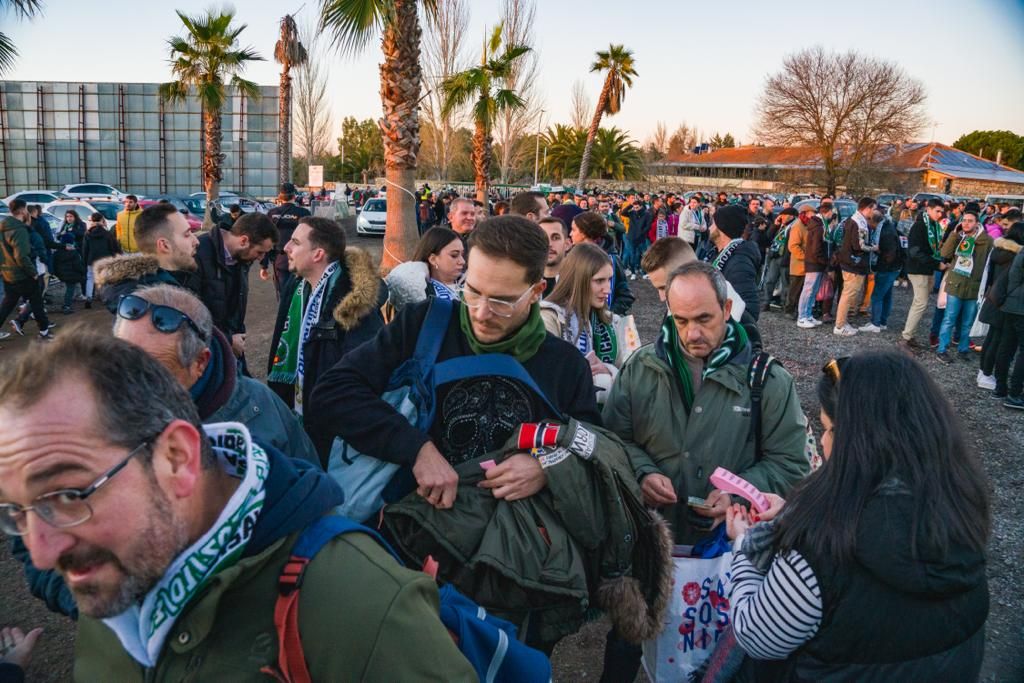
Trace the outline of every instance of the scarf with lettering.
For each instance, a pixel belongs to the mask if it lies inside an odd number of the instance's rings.
[[[429,284],[433,291],[436,298],[442,299],[450,301],[454,301],[456,297],[454,291],[449,287],[443,283],[432,278],[429,278]]]
[[[269,463],[265,452],[253,442],[247,428],[239,423],[227,422],[204,425],[205,433],[224,472],[241,481],[217,519],[203,535],[174,559],[160,580],[144,597],[141,604],[132,605],[124,613],[102,620],[117,636],[125,650],[141,665],[148,668],[155,666],[166,639],[176,620],[194,597],[201,593],[214,576],[235,564],[243,554],[264,504],[266,479],[269,472]]]
[[[669,366],[673,369],[681,383],[684,407],[688,415],[692,409],[694,398],[693,384],[681,342],[672,315],[667,315],[663,323],[661,333],[661,340]],[[705,362],[701,377],[705,379],[716,370],[727,365],[734,357],[745,349],[749,342],[747,334],[743,326],[729,318],[727,322],[726,334],[720,346],[712,352]]]
[[[736,238],[731,240],[715,258],[712,262],[713,266],[720,271],[724,270],[725,265],[731,256],[744,240],[741,238]]]
[[[579,317],[574,313],[570,313],[568,322],[567,331],[569,337],[566,341],[574,342],[581,353],[585,355],[593,350],[598,359],[605,363],[614,364],[617,354],[618,341],[613,324],[602,322],[596,313],[592,313],[589,325],[584,329],[580,329]]]
[[[925,212],[923,217],[927,233],[928,242],[931,249],[933,258],[937,260],[942,260],[940,252],[940,248],[943,229],[940,223],[932,220]]]
[[[974,260],[974,253],[976,245],[977,234],[977,230],[971,235],[964,234],[959,243],[956,250],[953,272],[964,277],[970,278],[973,272]]]

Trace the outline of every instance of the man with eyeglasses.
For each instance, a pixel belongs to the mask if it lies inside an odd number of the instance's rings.
[[[460,301],[455,303],[436,361],[486,354],[503,354],[515,359],[560,412],[554,415],[541,396],[521,381],[501,376],[475,376],[438,386],[436,398],[436,416],[428,431],[419,430],[382,398],[392,374],[414,351],[430,302],[408,306],[371,341],[350,352],[316,384],[307,410],[306,424],[320,453],[338,436],[366,455],[411,468],[418,494],[440,509],[455,506],[458,477],[452,467],[500,448],[521,424],[568,417],[600,424],[589,364],[573,346],[546,333],[539,310],[549,246],[545,233],[531,220],[510,215],[485,220],[470,236],[465,282]],[[515,455],[487,471],[485,484],[497,498],[512,500],[529,497],[545,487],[545,475],[538,461],[526,453]]]
[[[198,680],[262,680],[267,676],[280,678],[274,607],[278,599],[278,579],[300,533],[343,501],[341,492],[325,474],[257,444],[241,423],[202,425],[190,395],[169,372],[140,348],[108,336],[76,331],[0,370],[0,531],[23,538],[36,569],[58,571],[75,598],[79,611],[74,678],[87,681]],[[477,680],[438,617],[438,588],[427,575],[401,568],[376,541],[363,534],[348,534],[331,539],[303,571],[297,634],[312,680]]]

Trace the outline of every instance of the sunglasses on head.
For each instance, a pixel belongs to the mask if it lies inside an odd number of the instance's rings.
[[[835,384],[839,382],[841,375],[842,368],[850,358],[848,357],[842,357],[837,359],[834,358],[829,360],[822,368],[822,372]]]
[[[170,306],[154,304],[137,295],[129,294],[121,297],[118,304],[117,311],[117,316],[127,320],[139,320],[149,312],[153,326],[162,333],[171,334],[175,333],[181,328],[182,324],[187,324],[203,341],[207,341],[207,337],[190,317],[184,313]]]

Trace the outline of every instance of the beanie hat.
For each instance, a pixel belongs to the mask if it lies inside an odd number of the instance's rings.
[[[736,204],[731,204],[722,207],[715,212],[713,218],[714,225],[722,232],[730,238],[733,239],[739,238],[743,234],[746,224],[747,211],[746,207]]]

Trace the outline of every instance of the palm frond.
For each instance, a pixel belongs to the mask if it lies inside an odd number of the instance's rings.
[[[237,76],[233,76],[230,81],[230,85],[234,87],[242,94],[250,99],[257,100],[261,98],[261,93],[258,84],[252,81]]]
[[[12,10],[18,19],[31,19],[37,14],[41,12],[43,4],[40,0],[3,0],[0,4],[0,10],[8,9]]]
[[[17,57],[18,52],[14,45],[13,41],[5,34],[0,31],[0,75],[12,68]]]
[[[330,33],[332,44],[342,55],[351,56],[362,51],[393,17],[392,4],[389,0],[321,0],[319,27]]]

